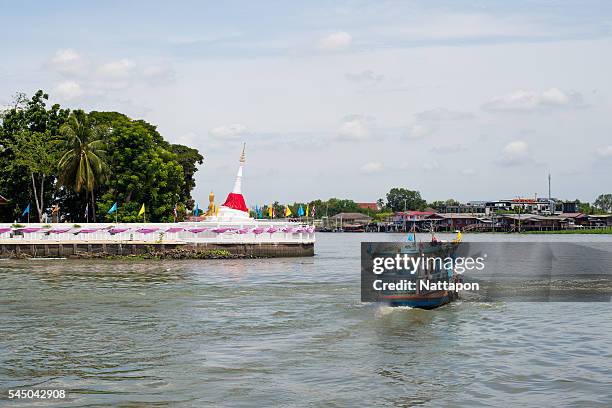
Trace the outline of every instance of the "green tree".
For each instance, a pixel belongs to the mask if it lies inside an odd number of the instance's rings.
[[[39,216],[45,211],[46,203],[59,204],[63,218],[80,221],[87,201],[91,201],[90,210],[104,211],[104,219],[114,220],[114,216],[107,216],[106,212],[116,200],[119,207],[119,219],[128,222],[137,220],[136,214],[144,202],[146,206],[147,219],[153,221],[169,221],[173,219],[173,207],[178,204],[179,219],[187,207],[193,207],[191,192],[195,185],[195,174],[204,157],[196,150],[185,146],[169,144],[153,125],[141,120],[134,120],[119,112],[85,112],[77,111],[72,114],[58,105],[47,107],[48,95],[39,90],[30,100],[23,94],[18,94],[10,108],[0,113],[0,193],[11,201],[0,210],[0,221],[14,221],[34,196]],[[55,142],[55,135],[59,135],[60,142]]]
[[[8,166],[23,166],[30,174],[32,189],[39,221],[43,223],[43,214],[46,210],[45,201],[45,181],[53,182],[56,177],[52,176],[56,173],[59,156],[58,144],[58,140],[47,133],[49,132],[42,133],[27,130],[16,135],[12,146],[14,153],[14,160]]]
[[[125,117],[117,117],[112,123],[112,129],[108,136],[107,148],[109,165],[112,170],[112,174],[105,183],[105,192],[102,197],[100,208],[105,214],[115,201],[118,205],[118,219],[124,222],[131,222],[138,221],[137,213],[144,202],[146,209],[147,219],[156,222],[173,221],[173,207],[177,203],[184,203],[184,174],[183,167],[179,164],[177,155],[166,149],[158,143],[158,139],[151,126],[146,125],[144,121],[132,121]],[[105,217],[110,220],[114,219],[114,215]]]
[[[428,204],[428,206],[435,209],[439,211],[445,209],[446,207],[446,202],[441,200],[437,200]]]
[[[62,124],[66,121],[70,111],[62,108],[57,104],[47,107],[49,96],[40,89],[29,99],[22,92],[15,96],[10,108],[0,113],[0,193],[10,200],[0,213],[0,221],[8,222],[14,220],[34,197],[41,206],[41,211],[45,212],[44,203],[53,201],[57,189],[49,188],[39,188],[36,193],[31,189],[25,187],[32,185],[32,167],[27,166],[24,155],[28,154],[29,150],[18,151],[26,144],[37,145],[28,143],[28,135],[45,144],[53,135],[57,135]],[[57,173],[53,172],[45,173],[44,184],[50,186],[55,184]],[[40,187],[42,173],[38,173],[38,183]],[[30,164],[34,164],[32,160],[27,160]]]
[[[607,213],[612,212],[612,194],[607,193],[609,194],[602,194],[597,198],[593,204],[596,207]]]
[[[460,202],[454,199],[448,199],[445,201],[445,205],[448,207],[449,206],[459,206],[460,204]]]
[[[176,155],[177,161],[181,166],[183,170],[183,176],[184,184],[180,193],[181,199],[188,208],[192,208],[194,205],[194,201],[191,195],[191,191],[194,189],[196,184],[195,179],[195,174],[198,170],[197,165],[201,165],[204,159],[202,155],[195,149],[185,146],[177,144],[168,145],[170,151]]]
[[[425,208],[427,204],[418,191],[409,190],[404,188],[393,188],[386,194],[387,206],[394,211],[413,210],[421,210]]]
[[[93,213],[93,221],[96,222],[95,209],[95,199],[94,190],[106,179],[108,172],[108,166],[104,160],[105,150],[104,137],[107,129],[103,126],[92,123],[85,112],[79,110],[72,113],[65,124],[60,128],[60,132],[64,139],[65,150],[58,164],[60,172],[58,181],[64,186],[72,188],[77,193],[84,191],[91,199],[91,209]]]

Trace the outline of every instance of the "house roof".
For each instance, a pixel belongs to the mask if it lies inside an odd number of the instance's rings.
[[[538,220],[539,216],[532,214],[503,214],[498,216],[500,217],[498,218],[505,218],[515,220]]]
[[[429,218],[452,219],[477,219],[482,218],[483,214],[463,213],[436,213],[431,215]]]
[[[434,214],[434,211],[402,211],[395,213],[398,215],[406,215],[410,216],[421,215],[430,215]]]
[[[358,219],[361,220],[372,220],[370,219],[372,218],[367,215],[360,213],[350,213],[346,212],[348,213],[340,213],[330,217],[330,218],[334,219],[338,219],[342,218],[344,220]]]
[[[582,213],[578,212],[576,213],[563,213],[559,215],[566,218],[581,218],[586,216]]]

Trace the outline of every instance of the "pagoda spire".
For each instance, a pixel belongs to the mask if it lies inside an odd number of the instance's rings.
[[[243,169],[244,165],[246,162],[246,158],[245,153],[246,143],[243,143],[243,148],[240,156],[239,163],[240,163],[235,182],[232,192],[236,194],[241,194],[241,182]]]

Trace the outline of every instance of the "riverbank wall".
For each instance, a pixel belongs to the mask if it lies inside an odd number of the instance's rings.
[[[193,254],[193,258],[199,258],[202,253],[220,250],[226,251],[230,254],[239,257],[265,258],[278,257],[305,257],[314,255],[314,243],[165,243],[139,242],[87,242],[19,243],[11,242],[7,243],[0,243],[0,258],[27,258],[31,257],[60,258],[97,258],[123,256],[159,254],[181,252],[184,258],[189,258],[189,254]]]

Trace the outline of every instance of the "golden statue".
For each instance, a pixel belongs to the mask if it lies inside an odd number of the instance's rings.
[[[215,199],[214,193],[211,191],[209,195],[209,203],[207,211],[205,214],[205,216],[211,216],[215,214],[215,211],[216,207],[214,201],[214,197]]]

